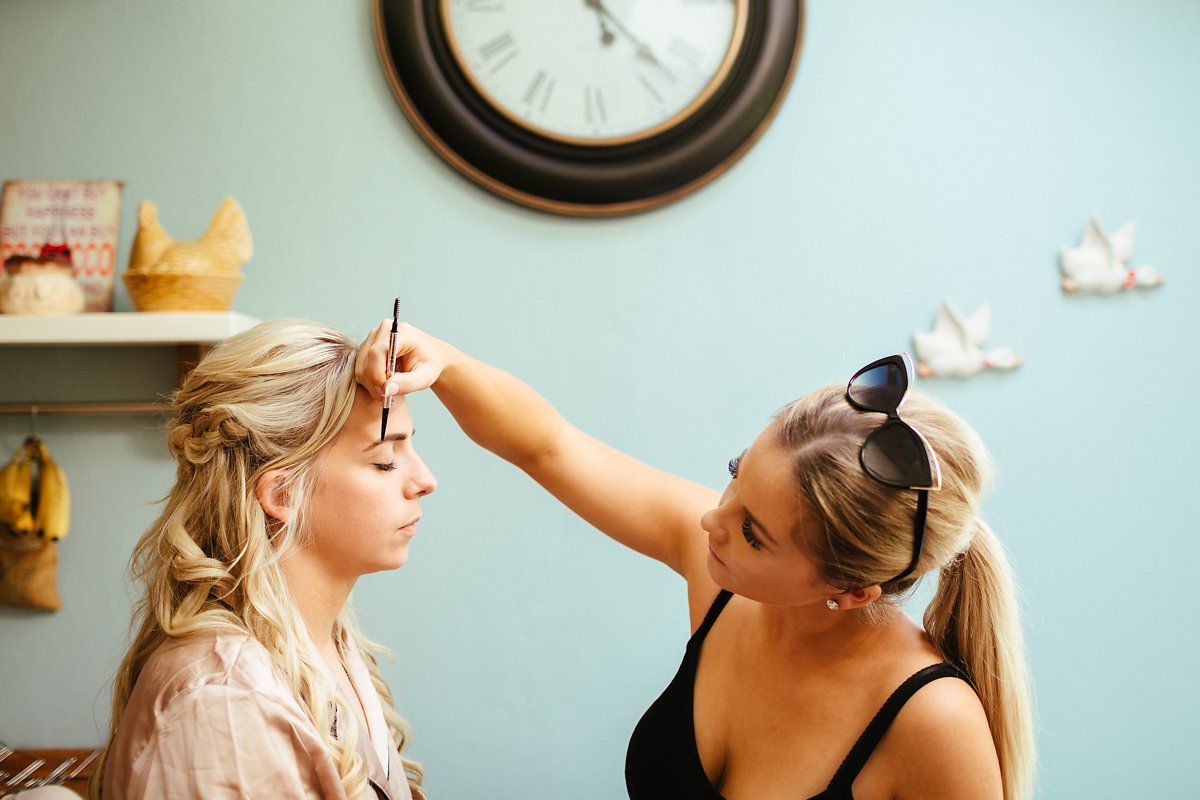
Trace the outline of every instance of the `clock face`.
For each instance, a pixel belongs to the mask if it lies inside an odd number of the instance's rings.
[[[374,33],[387,80],[406,117],[432,150],[466,178],[509,200],[547,212],[586,216],[607,216],[638,212],[670,203],[708,184],[737,161],[765,130],[782,103],[800,58],[806,0],[372,0]]]
[[[725,80],[745,33],[748,0],[491,0],[441,0],[442,21],[452,53],[471,84],[492,107],[514,122],[547,138],[582,145],[616,145],[643,139],[674,126],[703,104]]]

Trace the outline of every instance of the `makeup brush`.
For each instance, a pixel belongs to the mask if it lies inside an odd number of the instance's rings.
[[[385,374],[388,379],[394,374],[396,336],[398,331],[398,324],[400,299],[396,298],[394,302],[393,315],[393,321],[389,338],[388,351]],[[385,441],[388,416],[393,396],[385,396],[383,401],[381,432],[380,442]]]

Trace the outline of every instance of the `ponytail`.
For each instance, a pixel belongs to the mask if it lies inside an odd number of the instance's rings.
[[[969,677],[984,708],[999,759],[1005,800],[1023,800],[1031,796],[1034,756],[1032,709],[1015,586],[1006,556],[990,528],[979,519],[967,549],[948,562],[940,572],[937,589],[925,613],[924,626],[938,652]]]
[[[803,538],[828,583],[835,586],[882,586],[882,601],[895,604],[924,575],[940,570],[937,589],[924,617],[925,631],[943,659],[959,668],[971,681],[986,713],[1001,772],[1005,800],[1029,800],[1035,763],[1031,703],[1014,583],[1004,552],[990,529],[977,518],[978,501],[989,481],[992,465],[982,441],[970,425],[934,399],[915,390],[905,400],[905,418],[925,436],[941,464],[942,486],[929,500],[922,554],[912,574],[897,582],[894,578],[910,563],[916,495],[879,482],[865,472],[860,461],[864,441],[880,429],[877,416],[863,413],[848,403],[844,384],[826,386],[789,404],[777,415],[780,443],[793,453],[793,471],[800,500],[816,519],[818,535]]]

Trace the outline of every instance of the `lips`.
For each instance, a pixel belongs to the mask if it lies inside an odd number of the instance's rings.
[[[708,549],[709,555],[716,561],[723,566],[725,565],[722,559],[718,556],[710,544]]]
[[[420,520],[420,516],[399,528],[399,532],[411,535],[415,534],[416,530],[416,525]]]

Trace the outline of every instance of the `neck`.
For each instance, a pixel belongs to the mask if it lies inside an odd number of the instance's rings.
[[[889,607],[883,608],[883,622],[867,621],[863,610],[831,611],[823,605],[816,606],[787,607],[764,605],[759,606],[760,629],[766,651],[778,654],[792,664],[811,664],[815,667],[826,667],[855,660],[865,653],[878,651],[880,639],[895,635],[903,626],[916,627],[899,608]]]
[[[281,564],[295,605],[318,649],[327,656],[336,655],[333,633],[335,624],[347,601],[355,581],[330,574],[306,550],[299,550],[287,556]]]

